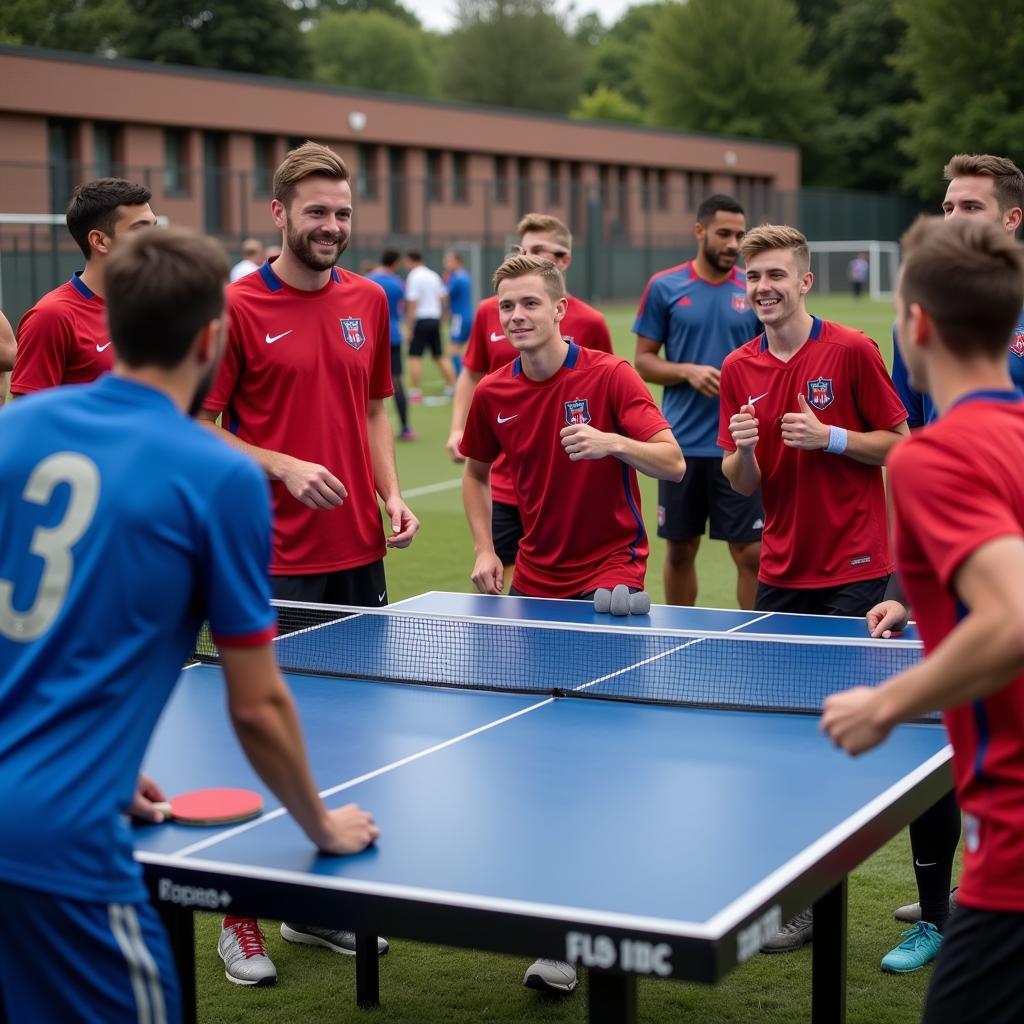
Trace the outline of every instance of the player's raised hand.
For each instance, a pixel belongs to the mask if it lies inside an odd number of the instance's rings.
[[[354,802],[328,812],[328,834],[321,840],[317,842],[318,847],[325,853],[338,855],[360,853],[379,837],[380,831],[374,821],[372,813],[362,810]]]
[[[738,450],[747,449],[752,450],[757,444],[759,437],[759,422],[755,415],[755,409],[752,403],[742,406],[739,413],[735,414],[730,418],[729,427],[730,433]]]
[[[135,791],[128,812],[134,818],[155,823],[161,823],[164,819],[164,813],[153,805],[166,801],[167,798],[159,784],[145,774],[140,772],[138,776]]]
[[[560,433],[561,443],[571,461],[590,460],[598,460],[612,454],[618,435],[599,431],[588,424],[572,424],[561,429]]]
[[[782,419],[782,442],[788,447],[806,450],[819,450],[828,446],[830,433],[828,425],[820,422],[803,394],[798,392],[797,398],[800,411],[796,413],[786,413]]]
[[[856,687],[825,698],[820,727],[829,737],[835,745],[845,750],[852,755],[857,755],[873,748],[883,742],[890,732],[890,727],[879,723],[877,713],[878,690],[868,687]]]
[[[908,609],[898,601],[890,599],[879,603],[868,611],[866,616],[868,628],[872,638],[890,638],[894,632],[900,632],[906,628],[908,617]]]
[[[504,586],[504,567],[500,559],[492,550],[477,556],[471,577],[474,584],[480,593],[493,595],[502,594]]]
[[[404,548],[409,546],[420,526],[419,520],[412,512],[400,496],[389,498],[385,503],[385,510],[390,519],[393,534],[386,538],[386,545],[391,548]]]
[[[686,376],[687,383],[701,394],[710,397],[718,397],[720,388],[720,370],[714,366],[698,364],[691,364]]]
[[[457,430],[453,429],[450,433],[446,443],[446,449],[453,462],[460,464],[465,462],[465,456],[463,456],[459,448],[463,435],[463,430]]]
[[[322,465],[284,456],[278,474],[292,496],[310,508],[319,509],[330,509],[341,505],[347,497],[347,490],[341,482]]]

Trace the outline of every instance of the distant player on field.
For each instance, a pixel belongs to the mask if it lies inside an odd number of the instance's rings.
[[[400,423],[399,439],[405,441],[414,440],[416,436],[409,423],[407,398],[402,380],[402,350],[405,283],[398,273],[400,255],[397,250],[389,249],[382,253],[380,263],[366,275],[382,287],[387,299],[390,323],[390,349],[391,377],[394,390],[394,400]]]
[[[450,321],[450,342],[453,366],[456,378],[460,375],[465,345],[469,338],[473,319],[472,280],[464,266],[461,254],[455,250],[449,250],[444,255],[445,283],[448,293],[448,310]]]

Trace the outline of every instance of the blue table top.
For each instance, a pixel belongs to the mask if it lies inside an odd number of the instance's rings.
[[[267,877],[370,892],[399,893],[467,906],[501,906],[538,914],[551,907],[572,908],[578,920],[656,920],[666,929],[699,936],[724,917],[737,917],[783,877],[798,874],[884,804],[913,787],[949,758],[944,730],[934,725],[903,725],[880,750],[853,761],[822,738],[815,715],[722,711],[370,682],[291,674],[315,778],[329,807],[355,800],[375,813],[383,835],[372,851],[350,858],[321,857],[257,778],[230,733],[219,668],[204,666],[187,669],[158,726],[144,766],[170,792],[215,785],[245,786],[264,792],[268,813],[256,821],[228,830],[187,829],[172,825],[139,828],[136,845],[142,860],[191,859]],[[432,594],[401,603],[403,608],[452,614],[593,621],[600,619],[586,603]],[[765,629],[758,613],[655,607],[648,621],[675,628]],[[852,630],[858,621],[771,615],[772,631],[796,619]],[[613,621],[642,629],[642,618]]]

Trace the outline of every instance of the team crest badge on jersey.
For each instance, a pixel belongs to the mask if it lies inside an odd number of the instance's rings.
[[[745,294],[737,293],[732,296],[732,308],[736,313],[741,314],[748,312],[751,308]]]
[[[807,382],[807,400],[812,407],[818,410],[827,409],[834,401],[833,383],[831,378],[820,378]]]
[[[1024,331],[1017,331],[1010,346],[1010,351],[1019,357],[1024,358]]]
[[[587,399],[575,399],[564,403],[565,409],[565,422],[570,425],[577,424],[588,424],[591,420]]]
[[[361,319],[357,318],[340,318],[339,321],[344,339],[349,346],[356,350],[361,349],[365,343],[365,336],[363,331]]]

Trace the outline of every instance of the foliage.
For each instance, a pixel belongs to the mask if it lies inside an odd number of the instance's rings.
[[[627,99],[619,92],[600,84],[593,92],[580,97],[575,108],[570,113],[571,118],[583,120],[642,123],[644,119],[643,110],[636,104]]]
[[[398,0],[301,0],[301,8],[310,18],[317,20],[331,13],[378,13],[390,16],[412,27],[421,27],[421,23],[415,13],[407,8]]]
[[[646,107],[647,99],[637,73],[645,60],[647,52],[647,37],[650,32],[654,15],[665,6],[664,2],[640,4],[630,7],[610,29],[601,41],[588,52],[584,80],[584,90],[591,94],[601,85],[619,93],[632,103],[642,108]]]
[[[4,0],[0,5],[0,42],[18,45],[35,46],[91,53],[101,53],[112,48],[126,17],[124,0]]]

